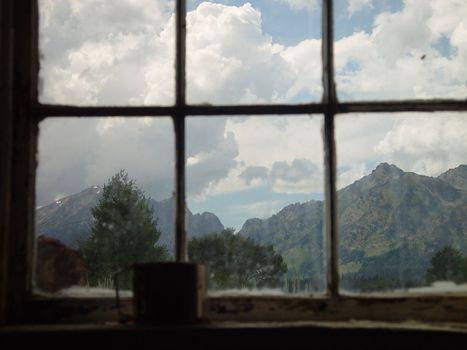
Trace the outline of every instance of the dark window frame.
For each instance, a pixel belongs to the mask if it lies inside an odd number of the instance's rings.
[[[38,46],[38,0],[15,1],[5,0],[0,4],[2,49],[6,53],[2,58],[2,88],[2,122],[6,127],[1,145],[7,148],[1,158],[0,185],[3,190],[0,196],[0,249],[3,254],[0,260],[1,275],[0,280],[0,322],[93,322],[118,319],[113,299],[91,298],[81,299],[37,297],[33,293],[33,281],[35,181],[38,123],[47,117],[138,117],[142,116],[159,117],[171,116],[174,124],[175,136],[176,249],[175,256],[177,261],[186,261],[185,204],[185,124],[186,116],[220,116],[253,115],[257,116],[319,114],[324,115],[325,207],[327,270],[327,287],[325,296],[312,298],[288,296],[280,297],[265,296],[209,297],[205,304],[205,315],[209,320],[268,321],[315,320],[326,321],[345,321],[353,319],[388,321],[400,321],[410,319],[433,322],[466,322],[467,295],[393,296],[346,296],[339,293],[337,205],[336,200],[336,166],[334,124],[336,114],[379,112],[416,112],[467,111],[467,101],[434,99],[422,100],[340,103],[337,98],[334,80],[333,27],[333,0],[322,0],[322,54],[323,98],[320,103],[302,104],[226,105],[220,106],[188,105],[185,98],[186,0],[176,0],[176,70],[175,105],[169,107],[147,106],[125,107],[83,107],[39,104],[37,97],[39,59]],[[131,308],[131,299],[123,302],[123,308]]]

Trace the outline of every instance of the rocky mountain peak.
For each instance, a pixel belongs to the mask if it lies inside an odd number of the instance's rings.
[[[392,164],[389,164],[385,162],[384,163],[380,163],[373,171],[371,174],[375,177],[395,178],[399,178],[400,176],[404,174],[404,171]]]
[[[450,169],[444,173],[439,176],[440,179],[448,183],[454,187],[458,189],[467,190],[467,165],[460,165],[454,169]]]
[[[395,165],[384,162],[385,163],[381,163],[369,174],[349,185],[340,191],[347,192],[347,191],[354,192],[364,192],[369,190],[377,186],[383,185],[395,180],[402,178],[406,173]]]

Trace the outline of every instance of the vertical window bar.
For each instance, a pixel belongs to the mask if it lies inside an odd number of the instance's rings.
[[[185,83],[186,41],[186,0],[177,0],[176,3],[176,107],[177,113],[173,115],[175,135],[176,169],[176,186],[175,190],[176,194],[175,203],[176,203],[175,224],[176,231],[175,234],[175,257],[176,261],[181,262],[187,261],[186,235],[185,226],[185,164]]]
[[[327,103],[329,107],[334,107],[337,103],[336,91],[334,81],[334,64],[333,41],[334,37],[333,32],[333,0],[323,0],[322,9],[322,54],[323,76],[323,103]],[[335,107],[330,109],[334,111]]]
[[[6,323],[7,319],[6,315],[8,306],[6,295],[7,294],[8,254],[8,236],[10,220],[11,183],[12,177],[11,170],[13,117],[12,116],[12,95],[13,77],[12,73],[13,61],[13,25],[12,21],[13,13],[13,0],[0,1],[0,52],[3,52],[0,56],[0,112],[2,123],[0,130],[0,239],[0,325]]]
[[[327,104],[327,110],[325,114],[324,129],[325,175],[325,198],[326,202],[325,206],[327,277],[327,294],[332,297],[338,296],[339,290],[338,249],[337,209],[336,186],[336,158],[334,134],[334,116],[337,109],[337,101],[334,80],[333,41],[333,0],[323,0],[322,13],[322,53],[323,75],[323,102]]]
[[[175,92],[176,96],[176,105],[180,111],[185,105],[185,76],[186,68],[185,70],[186,62],[186,0],[177,0],[176,3],[176,88]]]
[[[6,69],[12,69],[12,104],[10,112],[14,121],[12,125],[11,174],[14,174],[14,181],[11,181],[9,211],[10,215],[8,228],[10,233],[7,242],[7,258],[8,264],[6,268],[6,318],[8,323],[22,323],[29,297],[32,293],[34,244],[35,175],[38,131],[32,108],[37,100],[38,45],[38,14],[37,0],[9,1],[10,8],[9,12],[12,25],[8,41],[12,40],[11,53],[14,60],[13,65]]]
[[[185,204],[185,121],[184,116],[182,113],[175,115],[174,120],[175,131],[176,171],[176,196],[175,201],[176,205],[175,222],[176,235],[175,240],[175,255],[176,261],[181,262],[187,261],[186,235],[185,226],[185,211],[186,213]]]

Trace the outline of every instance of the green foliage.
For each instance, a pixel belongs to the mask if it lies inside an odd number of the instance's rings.
[[[103,193],[97,205],[92,209],[93,221],[91,236],[82,247],[82,253],[86,267],[87,283],[91,286],[98,286],[100,281],[108,279],[115,272],[134,263],[167,260],[168,253],[165,247],[156,245],[160,235],[150,207],[149,201],[124,170],[122,170],[110,179],[103,189]],[[129,272],[121,275],[119,279],[122,288],[129,288],[131,284],[131,276]]]
[[[344,274],[341,284],[344,289],[363,292],[390,291],[390,290],[410,288],[419,285],[423,285],[424,281],[423,277],[428,265],[428,263],[413,245],[407,243],[403,243],[398,247],[379,255],[367,257],[362,257],[359,261],[360,267],[357,272]]]
[[[463,283],[467,282],[467,259],[461,253],[461,252],[451,246],[446,246],[440,250],[431,258],[429,267],[426,274],[426,279],[429,284],[435,281],[452,281],[458,283]]]
[[[283,283],[283,277],[287,270],[287,266],[284,262],[282,256],[276,253],[271,245],[261,245],[248,238],[245,238],[238,234],[234,234],[234,229],[227,229],[218,234],[212,234],[194,238],[190,240],[188,245],[189,257],[191,261],[196,261],[203,262],[208,266],[210,275],[209,284],[209,289],[250,288],[257,288],[268,287],[272,288],[281,287]]]
[[[419,281],[410,280],[406,279],[402,281],[393,275],[386,275],[380,276],[376,275],[370,277],[356,273],[350,273],[342,276],[341,282],[341,286],[344,290],[349,291],[363,293],[388,292],[404,288],[412,288],[420,285]]]

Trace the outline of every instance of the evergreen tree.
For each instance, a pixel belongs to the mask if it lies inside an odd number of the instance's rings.
[[[93,223],[89,240],[82,246],[82,253],[86,268],[87,281],[90,286],[97,286],[110,279],[113,273],[120,269],[135,263],[166,260],[168,256],[167,248],[155,244],[160,237],[149,201],[124,170],[122,170],[111,178],[103,188],[103,193],[97,205],[92,209]],[[131,275],[130,272],[121,275],[119,279],[122,288],[129,288],[131,284]]]
[[[189,241],[188,247],[189,257],[191,261],[198,261],[203,262],[208,266],[209,272],[209,289],[247,288],[276,287],[282,287],[284,275],[287,270],[287,266],[283,260],[282,256],[276,253],[271,245],[261,245],[248,238],[235,234],[233,229],[227,229],[219,234],[211,234],[194,238]]]
[[[426,279],[429,284],[436,281],[452,281],[458,283],[465,283],[467,280],[467,263],[466,258],[462,255],[460,251],[451,246],[447,246],[435,253],[430,262],[430,266],[427,271]]]

